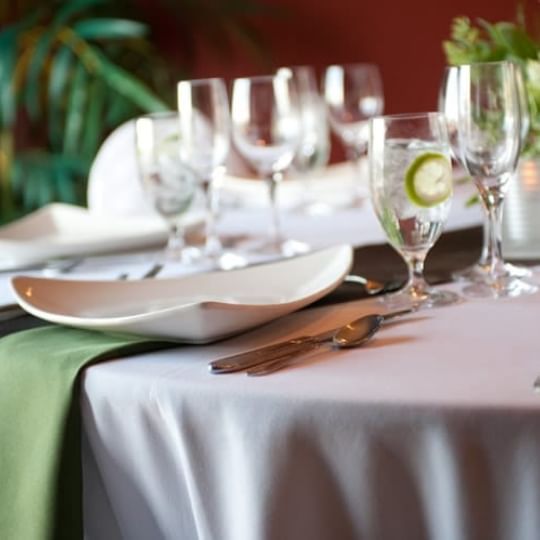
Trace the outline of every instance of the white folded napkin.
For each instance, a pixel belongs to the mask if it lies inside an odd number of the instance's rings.
[[[137,217],[155,215],[155,213],[145,197],[138,173],[135,148],[135,120],[130,120],[116,128],[106,139],[102,144],[92,164],[88,178],[87,195],[88,208],[93,213],[97,215],[133,216]]]
[[[0,270],[9,270],[40,264],[53,258],[77,256],[130,250],[163,244],[167,236],[166,226],[162,220],[152,217],[127,218],[123,217],[97,216],[84,208],[60,203],[52,203],[18,220],[0,228]]]

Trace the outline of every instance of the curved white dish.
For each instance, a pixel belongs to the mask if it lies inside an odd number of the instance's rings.
[[[54,202],[19,220],[0,228],[0,270],[9,270],[43,263],[52,258],[99,254],[152,246],[165,242],[167,235],[166,227],[162,220],[154,218],[140,218],[95,216],[85,208]],[[192,228],[202,223],[200,214],[187,214],[185,225]]]
[[[345,245],[329,248],[292,259],[226,272],[203,273],[180,278],[131,281],[93,281],[67,280],[20,276],[12,277],[11,284],[17,300],[26,311],[50,322],[88,329],[172,339],[185,342],[206,343],[244,331],[294,311],[320,298],[335,288],[344,279],[352,263],[352,247]]]

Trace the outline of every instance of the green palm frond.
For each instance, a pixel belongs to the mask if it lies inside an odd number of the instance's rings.
[[[148,27],[141,23],[125,19],[99,18],[95,18],[80,21],[73,25],[73,29],[82,39],[91,40],[109,40],[142,38],[148,34]]]
[[[88,89],[88,102],[86,114],[86,122],[80,143],[81,154],[85,159],[89,161],[95,156],[100,144],[104,129],[104,113],[108,89],[101,79],[94,79]]]
[[[16,216],[15,210],[26,212],[54,200],[84,204],[86,181],[90,165],[104,137],[122,122],[142,113],[174,108],[175,81],[187,74],[188,64],[173,69],[156,51],[151,40],[151,28],[142,21],[137,0],[20,0],[11,8],[0,12],[0,158],[0,223]],[[221,50],[226,50],[230,39],[239,39],[251,46],[254,54],[259,54],[264,48],[259,36],[250,25],[248,17],[263,14],[267,8],[258,0],[156,0],[156,6],[168,14],[188,46],[197,33]],[[15,141],[24,141],[21,147],[16,146]],[[17,20],[6,20],[15,13]]]
[[[0,124],[4,127],[9,127],[14,123],[16,106],[15,97],[15,84],[16,46],[17,34],[14,29],[9,29],[0,34]]]
[[[57,148],[61,147],[63,138],[62,117],[65,108],[64,99],[71,76],[74,68],[75,57],[70,48],[65,46],[61,46],[55,52],[51,62],[48,82],[47,95],[49,137],[50,143],[53,148]]]

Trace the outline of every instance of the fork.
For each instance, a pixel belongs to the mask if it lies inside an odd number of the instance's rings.
[[[156,277],[161,271],[165,266],[161,263],[156,263],[151,266],[149,270],[142,275],[140,279],[148,279]],[[129,277],[129,273],[122,273],[115,279],[122,280],[127,280]]]

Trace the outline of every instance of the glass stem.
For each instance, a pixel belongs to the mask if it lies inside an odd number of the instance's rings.
[[[166,248],[166,256],[173,260],[177,260],[181,258],[182,251],[185,246],[184,229],[176,220],[171,220],[169,223],[169,234],[167,243]]]
[[[215,190],[213,188],[213,184],[212,179],[205,179],[202,183],[202,187],[204,195],[206,209],[205,234],[206,238],[205,243],[205,251],[207,255],[217,255],[221,250],[221,243],[217,234],[216,227],[217,199]]]
[[[504,197],[504,191],[501,185],[497,185],[489,186],[478,180],[476,183],[479,190],[482,202],[487,214],[487,226],[486,231],[487,235],[486,254],[485,264],[489,267],[490,273],[493,279],[497,274],[498,269],[504,264],[502,256],[502,246],[501,241],[502,233],[501,229],[502,225],[502,216]]]
[[[406,261],[408,266],[409,276],[407,287],[413,297],[419,300],[423,299],[427,293],[426,290],[428,286],[424,278],[424,272],[425,254],[414,254],[406,256]]]
[[[491,234],[491,222],[488,216],[488,214],[484,206],[485,214],[486,212],[485,218],[483,222],[483,237],[481,254],[477,264],[483,267],[488,267],[489,264],[488,259],[488,250],[489,238]]]
[[[362,171],[361,169],[362,163],[361,158],[367,154],[367,144],[365,145],[362,144],[357,146],[355,145],[348,145],[346,151],[347,159],[353,164],[354,170],[355,179],[358,180],[361,176]],[[362,190],[360,186],[360,182],[355,182],[356,188],[354,194],[353,205],[356,205],[361,202],[362,198]]]
[[[266,178],[268,188],[271,208],[271,216],[272,220],[271,231],[271,238],[277,247],[282,242],[281,225],[277,202],[277,187],[282,178],[282,173],[278,172],[274,172]]]

